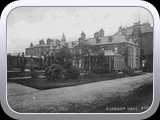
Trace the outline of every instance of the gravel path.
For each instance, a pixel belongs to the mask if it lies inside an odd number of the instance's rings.
[[[112,97],[121,96],[126,96],[130,93],[129,92],[141,86],[153,81],[153,75],[152,73],[148,73],[143,75],[132,77],[118,79],[109,81],[105,81],[87,84],[80,85],[76,86],[60,88],[56,89],[44,90],[42,91],[19,85],[11,83],[8,83],[7,90],[8,94],[7,95],[9,104],[12,109],[18,112],[27,113],[33,113],[39,112],[37,113],[44,112],[42,113],[54,112],[52,113],[61,112],[68,112],[72,111],[79,112],[85,112],[93,107],[98,106],[105,100],[106,103],[110,101]]]

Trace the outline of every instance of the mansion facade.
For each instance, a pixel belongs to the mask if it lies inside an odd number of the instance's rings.
[[[134,25],[129,27],[123,28],[125,27],[119,27],[119,31],[116,34],[122,33],[121,34],[127,38],[125,39],[132,39],[134,43],[137,43],[140,47],[140,54],[141,52],[140,59],[140,64],[141,69],[146,69],[143,71],[148,71],[152,72],[153,70],[153,28],[150,23],[146,22],[141,24],[140,21],[135,23],[134,24]]]
[[[61,41],[58,39],[52,39],[48,38],[45,44],[44,40],[40,40],[38,45],[33,45],[33,43],[30,44],[30,47],[29,47],[25,49],[25,53],[26,55],[30,55],[40,57],[46,55],[52,56],[53,54],[54,49],[58,49],[62,47],[66,42],[66,39],[64,33],[63,33]]]
[[[140,22],[136,23],[134,23],[134,26],[124,28],[120,26],[118,32],[113,35],[109,36],[105,36],[105,32],[102,28],[97,32],[94,33],[93,38],[86,38],[86,34],[82,31],[82,32],[79,39],[75,41],[67,42],[64,34],[63,32],[62,38],[61,40],[55,39],[47,39],[46,43],[45,44],[44,40],[40,40],[38,45],[34,45],[31,43],[29,48],[26,48],[26,55],[31,55],[40,57],[45,56],[52,56],[54,57],[56,51],[58,51],[62,46],[67,45],[74,57],[73,61],[73,65],[77,66],[82,70],[86,69],[91,70],[98,64],[97,61],[97,56],[101,53],[103,53],[105,57],[110,69],[116,70],[120,70],[124,68],[126,66],[128,66],[132,68],[139,69],[143,66],[143,67],[146,66],[146,61],[153,59],[152,54],[153,56],[153,30],[149,23],[140,24]]]
[[[140,65],[140,46],[132,41],[132,39],[130,39],[126,40],[124,36],[120,34],[118,34],[110,36],[104,36],[104,32],[102,28],[100,31],[95,33],[94,36],[94,38],[85,38],[86,34],[82,31],[81,37],[79,39],[78,45],[77,45],[71,49],[72,53],[73,54],[75,58],[73,62],[75,65],[79,66],[79,68],[84,69],[93,69],[97,63],[97,58],[98,54],[103,53],[109,66],[110,70],[120,70],[124,68],[126,66],[128,66],[132,68],[136,68],[139,69]]]

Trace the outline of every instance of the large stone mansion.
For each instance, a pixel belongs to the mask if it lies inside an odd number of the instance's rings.
[[[74,56],[73,65],[77,65],[81,69],[93,69],[97,63],[96,64],[97,59],[97,55],[99,52],[103,52],[109,65],[110,69],[119,70],[121,70],[125,66],[129,66],[132,68],[136,68],[138,69],[142,67],[150,67],[147,69],[152,69],[153,65],[153,29],[149,23],[146,23],[140,24],[140,21],[129,27],[125,27],[125,28],[120,26],[118,30],[114,35],[106,36],[105,37],[105,32],[102,28],[97,32],[94,33],[93,38],[86,38],[86,34],[82,31],[82,32],[79,39],[75,41],[67,42],[64,34],[63,32],[62,38],[61,40],[48,38],[45,44],[44,40],[40,40],[38,45],[33,45],[31,42],[30,47],[26,48],[26,55],[39,56],[37,57],[48,56],[53,56],[55,55],[55,51],[58,51],[63,45],[67,45]]]

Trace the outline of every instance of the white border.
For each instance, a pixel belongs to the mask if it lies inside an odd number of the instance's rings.
[[[113,1],[102,1],[101,3],[101,0],[97,1],[94,1],[94,2],[90,0],[87,1],[83,0],[79,1],[69,0],[65,2],[63,0],[59,0],[55,2],[55,1],[52,0],[52,1],[47,0],[43,1],[32,1],[29,0],[25,1],[19,1],[13,2],[6,6],[2,13],[2,20],[5,20],[10,11],[15,8],[21,6],[78,6],[93,6],[97,7],[102,6],[128,6],[126,7],[131,6],[135,7],[138,6],[143,7],[147,9],[152,13],[154,21],[154,36],[154,40],[157,40],[155,36],[156,34],[157,36],[158,31],[155,30],[156,29],[160,27],[158,25],[156,28],[155,24],[158,24],[155,21],[156,18],[156,21],[159,16],[158,17],[157,10],[151,4],[143,1],[126,1],[122,2],[122,0],[121,1],[121,2],[116,1],[116,2],[112,0]],[[7,103],[8,107],[15,113],[22,115],[23,114],[143,114],[149,111],[152,107],[154,103],[155,93],[155,91],[153,91],[154,93],[153,101],[151,106],[148,110],[141,113],[19,113],[12,110],[8,104],[8,101]],[[154,86],[154,82],[155,76],[154,78],[155,70],[153,69],[153,84]],[[3,32],[6,36],[6,33],[3,28]],[[154,49],[154,54],[155,52],[155,47]],[[6,102],[7,100],[7,95],[6,97]],[[7,73],[6,71],[5,75]],[[157,18],[154,17],[156,16]],[[3,27],[4,29],[4,24]],[[6,75],[5,77],[7,77]],[[6,24],[6,21],[5,22]],[[5,29],[6,31],[6,28]],[[155,44],[155,41],[154,42]],[[155,63],[155,60],[154,61]],[[7,83],[6,84],[7,86]]]

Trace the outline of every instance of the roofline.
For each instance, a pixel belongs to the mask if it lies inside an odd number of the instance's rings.
[[[93,46],[104,45],[117,44],[122,44],[126,43],[131,44],[137,46],[141,46],[136,44],[135,44],[125,41],[124,42],[114,43],[101,44],[91,45]]]
[[[35,46],[26,48],[24,49],[28,49],[40,47],[50,47],[50,45],[47,45],[43,46]]]

